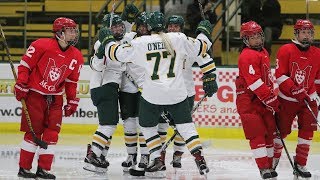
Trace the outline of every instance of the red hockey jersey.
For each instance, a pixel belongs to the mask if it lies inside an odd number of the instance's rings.
[[[77,81],[79,80],[80,70],[84,62],[83,57],[80,51],[76,47],[71,46],[64,51],[60,49],[60,47],[57,40],[53,38],[40,38],[31,44],[22,58],[18,67],[18,78],[17,82],[25,84],[32,90],[45,95],[59,95],[63,93],[65,87],[68,99],[74,99],[76,90]]]
[[[268,53],[263,47],[263,50],[261,51],[254,50],[249,48],[244,48],[241,53],[238,60],[239,76],[239,77],[244,79],[248,87],[247,88],[254,92],[260,100],[263,100],[269,96],[273,90],[273,79],[271,74],[270,65],[270,60],[268,54]]]
[[[297,46],[293,42],[282,46],[278,51],[277,56],[276,62],[277,64],[275,73],[276,77],[276,81],[279,86],[279,96],[287,100],[297,102],[297,101],[293,96],[291,92],[293,87],[302,87],[306,90],[312,100],[316,97],[316,84],[315,86],[316,79],[319,79],[320,71],[320,50],[312,45],[308,50],[304,51],[299,50]]]

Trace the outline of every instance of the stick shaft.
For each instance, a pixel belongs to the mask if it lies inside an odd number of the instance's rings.
[[[21,99],[21,102],[23,111],[25,114],[27,121],[28,126],[31,132],[35,142],[36,143],[40,146],[45,149],[47,149],[47,144],[43,141],[42,141],[36,137],[36,135],[32,126],[31,120],[28,109],[27,108],[26,104],[25,99]],[[9,47],[6,40],[5,35],[2,27],[0,23],[0,27],[1,35],[3,38],[3,40],[6,51],[9,61],[10,65],[15,81],[17,81],[17,74],[15,68],[11,59],[11,55],[9,49]]]

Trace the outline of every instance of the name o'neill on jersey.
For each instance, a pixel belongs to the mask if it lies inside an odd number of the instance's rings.
[[[157,42],[153,43],[148,43],[147,46],[149,51],[155,50],[166,49],[166,48],[163,42]]]

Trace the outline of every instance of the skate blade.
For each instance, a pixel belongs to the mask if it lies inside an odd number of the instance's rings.
[[[312,178],[308,177],[303,177],[295,175],[294,174],[293,180],[309,180]]]
[[[144,169],[138,168],[139,169],[135,169],[131,168],[133,169],[129,169],[129,174],[132,176],[140,177],[144,177],[145,176],[145,172]]]
[[[157,171],[155,172],[145,172],[145,176],[147,177],[154,178],[165,178],[166,176],[166,172],[164,171]]]
[[[204,179],[208,179],[208,177],[207,173],[205,173],[201,175]]]
[[[102,174],[106,173],[108,169],[106,168],[95,167],[94,165],[87,163],[84,164],[86,165],[82,168],[85,170],[96,173],[101,174]]]
[[[128,173],[130,170],[131,169],[136,169],[135,165],[128,167],[123,167],[123,171],[124,173]]]
[[[267,178],[267,180],[277,180],[277,177],[273,177],[271,178]]]
[[[19,180],[34,179],[36,178],[30,178],[18,177]]]

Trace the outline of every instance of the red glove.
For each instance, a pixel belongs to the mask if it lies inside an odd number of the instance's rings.
[[[68,100],[67,101],[67,105],[64,106],[64,114],[66,117],[70,116],[77,110],[78,104],[80,99],[78,98],[74,98],[76,99]]]
[[[22,100],[20,99],[24,99],[26,98],[29,91],[29,87],[28,89],[27,85],[20,83],[16,83],[14,87],[14,93],[15,95],[17,100],[20,101]]]
[[[295,98],[300,102],[304,102],[302,101],[307,100],[309,102],[311,102],[311,100],[306,90],[302,87],[301,88],[297,87],[293,87],[291,90],[291,92],[294,98]]]
[[[262,101],[266,106],[267,109],[272,112],[279,112],[280,110],[280,103],[277,98],[277,96],[276,96],[272,93],[271,95]]]

